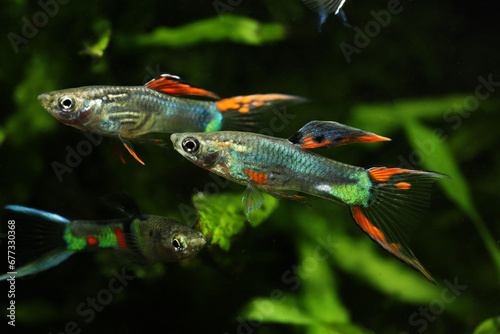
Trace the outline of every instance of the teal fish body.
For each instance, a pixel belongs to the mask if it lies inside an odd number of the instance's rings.
[[[167,217],[143,215],[121,219],[98,221],[75,220],[71,221],[57,215],[34,209],[14,205],[10,205],[5,208],[11,211],[16,217],[16,223],[17,237],[23,239],[25,244],[32,246],[30,252],[35,254],[35,258],[17,269],[16,278],[34,274],[58,265],[72,255],[79,252],[96,251],[102,249],[114,249],[121,261],[133,269],[152,263],[180,261],[195,255],[206,243],[205,239],[201,232],[187,227]],[[8,274],[0,276],[0,281],[9,278]]]
[[[222,129],[246,129],[255,123],[255,119],[260,112],[286,104],[294,104],[305,100],[295,96],[279,94],[259,94],[221,99],[215,94],[206,90],[192,86],[175,76],[166,74],[141,86],[91,86],[59,90],[39,95],[38,98],[44,108],[53,116],[64,124],[86,131],[119,138],[128,150],[138,161],[142,162],[137,156],[128,140],[133,140],[150,133],[198,132],[218,131]],[[189,98],[193,96],[201,96],[204,100]],[[153,140],[156,144],[160,140]]]
[[[297,193],[308,194],[339,202],[348,205],[356,223],[373,240],[391,254],[425,276],[429,281],[434,282],[432,277],[416,258],[410,248],[406,246],[401,227],[405,223],[415,220],[428,208],[430,188],[433,181],[446,175],[437,173],[397,168],[377,167],[367,169],[341,163],[313,153],[307,150],[320,147],[326,148],[349,143],[383,141],[390,139],[334,122],[313,121],[307,124],[287,140],[257,134],[226,131],[210,133],[178,133],[170,136],[176,150],[187,159],[200,167],[207,169],[230,180],[247,186],[243,200],[247,208],[247,216],[261,205],[262,201],[259,197],[258,189],[274,195],[306,203],[305,198]]]
[[[261,135],[238,132],[225,131],[216,133],[195,134],[191,133],[173,134],[171,137],[175,148],[198,166],[212,171],[235,182],[245,185],[251,185],[256,188],[267,192],[276,193],[289,191],[305,193],[352,205],[363,205],[367,203],[371,183],[365,169],[341,163],[304,150],[298,146],[291,144],[288,140]],[[200,143],[199,154],[189,156],[182,148],[182,142],[189,141],[189,137],[195,139]]]
[[[222,119],[213,102],[183,98],[169,95],[141,86],[90,86],[56,91],[40,95],[39,99],[44,108],[63,123],[85,131],[97,133],[108,136],[120,136],[124,138],[133,139],[148,133],[155,132],[205,131],[211,122],[216,130],[220,129]],[[64,109],[64,104],[68,104],[68,108]]]

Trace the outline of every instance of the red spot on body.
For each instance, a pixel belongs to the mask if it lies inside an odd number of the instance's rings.
[[[252,171],[248,169],[244,169],[244,171],[252,180],[254,182],[258,184],[265,184],[267,181],[267,174],[262,172],[261,173]]]
[[[399,182],[401,183],[396,183],[398,184],[394,185],[400,189],[407,190],[411,188],[411,184],[406,182]]]
[[[91,246],[97,245],[98,243],[98,239],[96,237],[92,236],[91,236],[87,238],[87,244]]]
[[[125,237],[121,228],[119,227],[117,227],[114,232],[116,236],[118,245],[121,248],[127,248],[127,246],[126,242]]]

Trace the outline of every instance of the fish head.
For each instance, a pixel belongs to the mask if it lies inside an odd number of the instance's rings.
[[[163,256],[169,261],[177,261],[185,259],[192,256],[202,249],[206,245],[206,240],[203,234],[199,231],[176,222],[165,224],[161,227],[161,245],[163,249]]]
[[[208,132],[206,133],[180,133],[172,134],[171,139],[174,147],[180,154],[193,163],[198,166],[216,173],[220,175],[227,176],[228,168],[230,165],[230,158],[234,149],[232,140],[226,132]]]
[[[94,88],[88,87],[81,87],[54,91],[38,95],[38,99],[44,108],[53,116],[64,124],[83,130],[87,130],[91,129],[91,124],[95,116],[97,111],[101,109],[102,100],[92,98]]]

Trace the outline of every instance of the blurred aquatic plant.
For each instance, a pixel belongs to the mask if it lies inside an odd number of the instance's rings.
[[[111,23],[105,19],[93,22],[93,29],[98,38],[96,42],[92,43],[86,42],[84,44],[84,48],[78,54],[84,55],[88,55],[97,60],[104,56],[104,52],[108,46],[111,38],[112,32]]]
[[[313,106],[297,118],[337,120],[367,130],[386,136],[405,134],[414,152],[418,152],[429,138],[449,137],[435,145],[416,168],[429,169],[449,174],[453,178],[438,182],[448,197],[461,210],[431,209],[443,224],[454,224],[465,213],[474,223],[498,269],[498,247],[494,238],[496,222],[494,206],[498,187],[496,147],[499,138],[496,117],[500,102],[492,97],[480,105],[492,113],[467,119],[463,110],[450,110],[455,104],[461,105],[467,95],[453,93],[462,89],[478,63],[457,67],[478,58],[482,68],[491,69],[495,60],[492,33],[483,28],[481,35],[464,33],[443,41],[447,28],[457,29],[456,13],[427,20],[425,28],[415,29],[411,22],[421,22],[422,13],[445,12],[453,6],[445,2],[433,2],[405,13],[405,26],[394,20],[386,38],[378,38],[363,59],[346,69],[337,43],[351,37],[352,31],[326,27],[331,30],[318,36],[315,19],[299,1],[285,5],[276,0],[246,3],[244,10],[255,18],[224,14],[224,20],[214,17],[193,22],[192,16],[204,17],[210,4],[184,1],[181,6],[157,2],[92,4],[71,2],[16,55],[8,48],[7,65],[0,72],[6,97],[11,102],[0,128],[0,144],[4,150],[2,196],[5,200],[42,205],[57,205],[71,213],[104,193],[124,186],[152,211],[165,205],[176,209],[179,200],[190,200],[190,189],[205,181],[199,173],[184,174],[184,167],[169,151],[142,146],[150,161],[147,166],[121,165],[106,146],[60,185],[49,168],[51,159],[63,159],[68,141],[82,139],[78,132],[67,131],[42,109],[35,97],[40,93],[74,85],[136,82],[145,75],[144,66],[158,64],[195,82],[209,83],[214,90],[244,89],[281,89],[332,103],[325,109]],[[321,333],[364,333],[362,326],[381,333],[395,333],[409,324],[406,317],[439,296],[443,287],[435,287],[382,251],[356,228],[343,207],[330,203],[311,208],[265,196],[266,206],[247,224],[241,201],[242,193],[194,196],[194,206],[200,210],[200,227],[223,249],[242,247],[248,251],[207,252],[180,270],[174,266],[148,268],[129,290],[118,296],[122,302],[115,302],[83,330],[101,332],[108,328],[140,332],[145,315],[154,326],[163,321],[165,312],[177,311],[170,330],[221,330],[227,325],[228,315],[238,312],[249,326],[269,324],[297,325],[296,332]],[[43,332],[60,332],[80,303],[106,286],[113,254],[102,254],[82,268],[78,260],[57,271],[19,283],[16,303],[20,329],[27,323]],[[464,223],[450,237],[425,240],[425,247],[464,249],[458,262],[433,252],[436,261],[451,263],[447,271],[459,272],[470,288],[446,308],[429,332],[444,333],[452,328],[471,331],[481,320],[491,317],[476,328],[475,334],[499,333],[496,291],[488,290],[493,280],[491,261],[480,246],[477,251]],[[39,10],[36,3],[13,1],[3,14],[15,33],[23,29],[21,18]],[[417,97],[387,103],[362,103],[344,115],[337,110],[358,101],[380,100],[373,87],[387,87],[393,95]],[[334,246],[324,261],[314,261],[318,239],[330,236]],[[290,269],[290,278],[300,280],[300,286],[276,283],[271,275],[280,275],[282,263]],[[256,226],[249,241],[242,237],[236,246],[234,236],[249,226]],[[99,60],[97,64],[77,55],[84,40],[91,41],[82,52]],[[470,181],[471,165],[485,164],[477,178]],[[489,56],[485,58],[473,43],[483,38]],[[428,99],[417,96],[438,91],[452,94]],[[465,59],[447,59],[449,50],[463,55]],[[373,160],[356,153],[355,159],[369,165]],[[376,8],[361,3],[357,14]],[[249,54],[247,45],[267,48]],[[266,236],[289,244],[268,244]],[[353,15],[357,25],[362,24],[362,16]],[[275,332],[290,332],[291,326],[284,327]],[[200,318],[197,325],[192,322],[193,314]],[[484,226],[489,221],[493,234]],[[280,289],[281,294],[265,293]],[[262,332],[276,331],[268,326]],[[419,87],[406,84],[418,81]],[[224,46],[234,42],[230,51]],[[268,253],[258,253],[265,246]]]
[[[202,232],[209,239],[211,244],[216,244],[225,250],[229,250],[230,246],[231,237],[241,232],[247,223],[247,219],[244,211],[244,207],[242,201],[242,194],[226,194],[208,195],[200,193],[193,196],[193,203],[199,215],[199,225]],[[262,207],[251,214],[250,226],[256,227],[268,218],[278,205],[278,200],[270,195],[263,194],[263,203]]]
[[[498,317],[490,318],[481,323],[474,331],[473,334],[496,334],[500,333],[500,316]]]
[[[126,36],[117,34],[116,39],[118,45],[123,48],[154,47],[182,47],[191,46],[206,42],[220,42],[229,41],[235,43],[239,43],[253,45],[258,45],[283,39],[285,36],[285,29],[281,24],[275,23],[261,23],[255,20],[249,18],[227,14],[224,16],[224,20],[215,17],[187,24],[183,26],[174,28],[162,27],[156,28],[152,33],[131,35]]]
[[[17,86],[14,92],[14,96],[17,112],[10,115],[7,119],[4,128],[0,130],[1,135],[0,142],[7,139],[18,146],[25,141],[28,137],[33,137],[43,132],[49,131],[57,126],[57,122],[54,122],[48,114],[41,112],[39,103],[36,97],[42,92],[55,86],[53,79],[56,70],[42,53],[33,56],[24,69],[25,73],[24,78]]]
[[[411,159],[400,156],[401,167],[408,168],[423,168],[444,173],[451,177],[450,181],[443,181],[438,183],[450,199],[466,213],[475,226],[487,249],[494,263],[500,281],[500,249],[486,226],[484,221],[475,206],[466,180],[461,171],[447,142],[450,132],[455,131],[462,125],[463,120],[469,117],[470,113],[463,108],[463,104],[469,96],[465,95],[455,95],[439,98],[434,98],[405,101],[396,101],[391,104],[369,105],[361,105],[353,108],[352,117],[352,123],[384,135],[388,135],[398,129],[404,128],[413,150]],[[440,125],[433,129],[421,123],[425,120],[438,120]]]

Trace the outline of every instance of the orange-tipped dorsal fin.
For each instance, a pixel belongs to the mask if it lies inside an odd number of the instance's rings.
[[[311,121],[304,126],[297,132],[288,139],[291,143],[299,146],[304,149],[321,148],[328,148],[352,143],[386,141],[390,141],[390,139],[382,136],[335,122],[329,121]]]
[[[161,76],[152,80],[145,84],[146,87],[163,93],[176,96],[185,95],[189,95],[202,96],[211,98],[216,99],[221,99],[218,95],[212,92],[199,88],[195,87],[184,81],[180,77],[168,74],[162,74]]]

